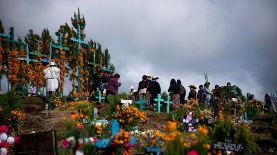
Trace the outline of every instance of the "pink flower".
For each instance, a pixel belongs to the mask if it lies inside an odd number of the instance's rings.
[[[8,130],[7,126],[3,125],[1,126],[0,127],[0,133],[7,133],[8,131]]]
[[[70,143],[65,139],[62,139],[61,142],[61,146],[64,148],[68,148]]]
[[[193,150],[192,150],[188,152],[187,155],[198,155],[197,151]]]
[[[77,128],[80,129],[84,128],[84,126],[82,125],[78,125]]]
[[[98,138],[97,137],[93,137],[94,141],[94,142],[98,141]]]
[[[2,141],[0,144],[0,148],[4,148],[9,144],[5,141]]]
[[[21,137],[17,136],[15,137],[14,138],[14,143],[16,144],[20,143],[20,138]]]

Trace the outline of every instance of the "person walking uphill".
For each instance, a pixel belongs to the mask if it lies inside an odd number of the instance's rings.
[[[107,97],[109,94],[113,95],[118,94],[118,90],[121,85],[121,83],[119,81],[120,75],[116,73],[108,82],[107,89]]]
[[[43,70],[44,76],[44,77],[46,80],[46,91],[48,92],[48,96],[50,97],[58,90],[60,81],[60,70],[57,66],[55,62],[50,62],[49,66],[45,69]]]

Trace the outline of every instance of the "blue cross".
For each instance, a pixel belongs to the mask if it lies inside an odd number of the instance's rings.
[[[142,99],[140,95],[139,97],[139,100],[134,102],[136,103],[134,104],[139,104],[140,109],[139,107],[140,111],[143,111],[143,104],[146,103],[147,103],[147,101]]]
[[[165,100],[163,99],[162,99],[160,94],[158,94],[158,97],[154,99],[157,103],[157,112],[161,113],[160,112],[160,106],[161,106],[160,102]]]
[[[50,42],[50,55],[49,62],[51,62],[52,58],[52,48],[57,49],[62,49],[66,51],[69,51],[69,48],[68,47],[64,47],[62,44],[62,33],[60,32],[57,33],[59,34],[55,34],[58,36],[58,44],[52,44],[52,39]]]
[[[96,100],[97,98],[99,102],[100,102],[106,98],[103,96],[102,95],[101,90],[97,89],[98,93],[98,96],[96,96]]]
[[[82,40],[81,37],[80,29],[80,25],[78,23],[77,34],[78,35],[77,38],[78,39],[74,38],[69,39],[74,42],[77,42],[78,43],[77,54],[79,57],[81,46],[81,44],[87,44],[85,45],[89,44],[87,42]],[[78,68],[78,75],[77,79],[78,83],[77,91],[80,92],[80,84],[81,86],[80,81],[80,72],[79,65],[77,66]]]
[[[29,54],[37,56],[40,55],[41,51],[40,50],[40,40],[37,40],[37,52],[36,53],[34,52],[29,52]],[[46,59],[42,59],[41,62],[48,62],[48,60]],[[47,55],[42,55],[43,57],[47,57]],[[36,60],[36,62],[37,62],[37,61]]]
[[[169,113],[169,105],[174,103],[171,101],[170,100],[170,96],[168,94],[167,100],[163,102],[167,104],[166,112]]]
[[[29,52],[28,43],[26,46],[26,58],[19,58],[19,60],[24,61],[28,62],[27,63],[28,66],[30,62],[38,62],[38,61],[34,59],[30,59],[29,56]]]

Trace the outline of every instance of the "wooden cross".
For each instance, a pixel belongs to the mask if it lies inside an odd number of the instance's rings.
[[[171,101],[170,100],[170,96],[168,94],[167,100],[163,102],[167,104],[166,112],[169,113],[169,105],[174,103]]]
[[[78,45],[77,48],[78,46],[77,51],[77,55],[79,56],[80,54],[81,44],[87,44],[85,45],[89,44],[87,42],[82,40],[81,37],[80,26],[78,23],[77,34],[77,38],[71,38],[70,40],[74,42],[77,42]],[[78,69],[78,73],[77,82],[78,80],[77,92],[80,92],[80,84],[81,86],[80,79],[80,73],[79,64],[77,65]]]
[[[158,97],[154,99],[157,103],[157,112],[160,113],[160,106],[161,106],[160,102],[165,100],[163,99],[162,99],[160,94],[158,94]]]
[[[98,96],[96,96],[96,100],[97,98],[99,102],[100,102],[105,99],[104,95],[103,97],[102,94],[101,90],[97,89],[98,93]]]
[[[147,103],[147,101],[142,99],[140,95],[139,97],[139,100],[134,102],[136,103],[134,104],[139,104],[140,109],[139,107],[140,111],[143,111],[143,104],[146,103]]]

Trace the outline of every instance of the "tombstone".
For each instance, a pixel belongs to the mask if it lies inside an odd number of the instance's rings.
[[[52,110],[49,110],[49,106],[46,102],[44,111],[40,112],[45,114],[45,118],[47,118],[49,115],[50,114],[52,113]]]
[[[139,96],[139,100],[134,102],[136,103],[134,104],[139,104],[139,107],[140,111],[143,111],[143,104],[148,102],[140,97],[142,96]]]
[[[234,144],[230,142],[225,143],[223,142],[216,142],[212,144],[212,148],[213,148],[217,150],[222,150],[236,152],[242,152],[243,150],[243,146],[240,144]]]
[[[170,96],[168,94],[167,99],[167,100],[163,102],[166,104],[166,112],[169,113],[169,108],[170,110],[169,105],[172,104],[174,103],[171,101],[170,100]]]
[[[160,94],[158,94],[158,97],[154,99],[157,103],[157,112],[160,113],[161,100],[162,101],[164,101],[164,99],[162,99]]]
[[[124,109],[132,104],[132,100],[127,100],[121,99],[122,107],[122,109]]]
[[[32,134],[20,135],[20,142],[19,144],[15,144],[14,151],[15,149],[15,154],[30,155],[47,155],[51,154],[52,155],[56,155],[57,153],[57,138],[56,131],[49,131],[45,132],[40,132]]]

